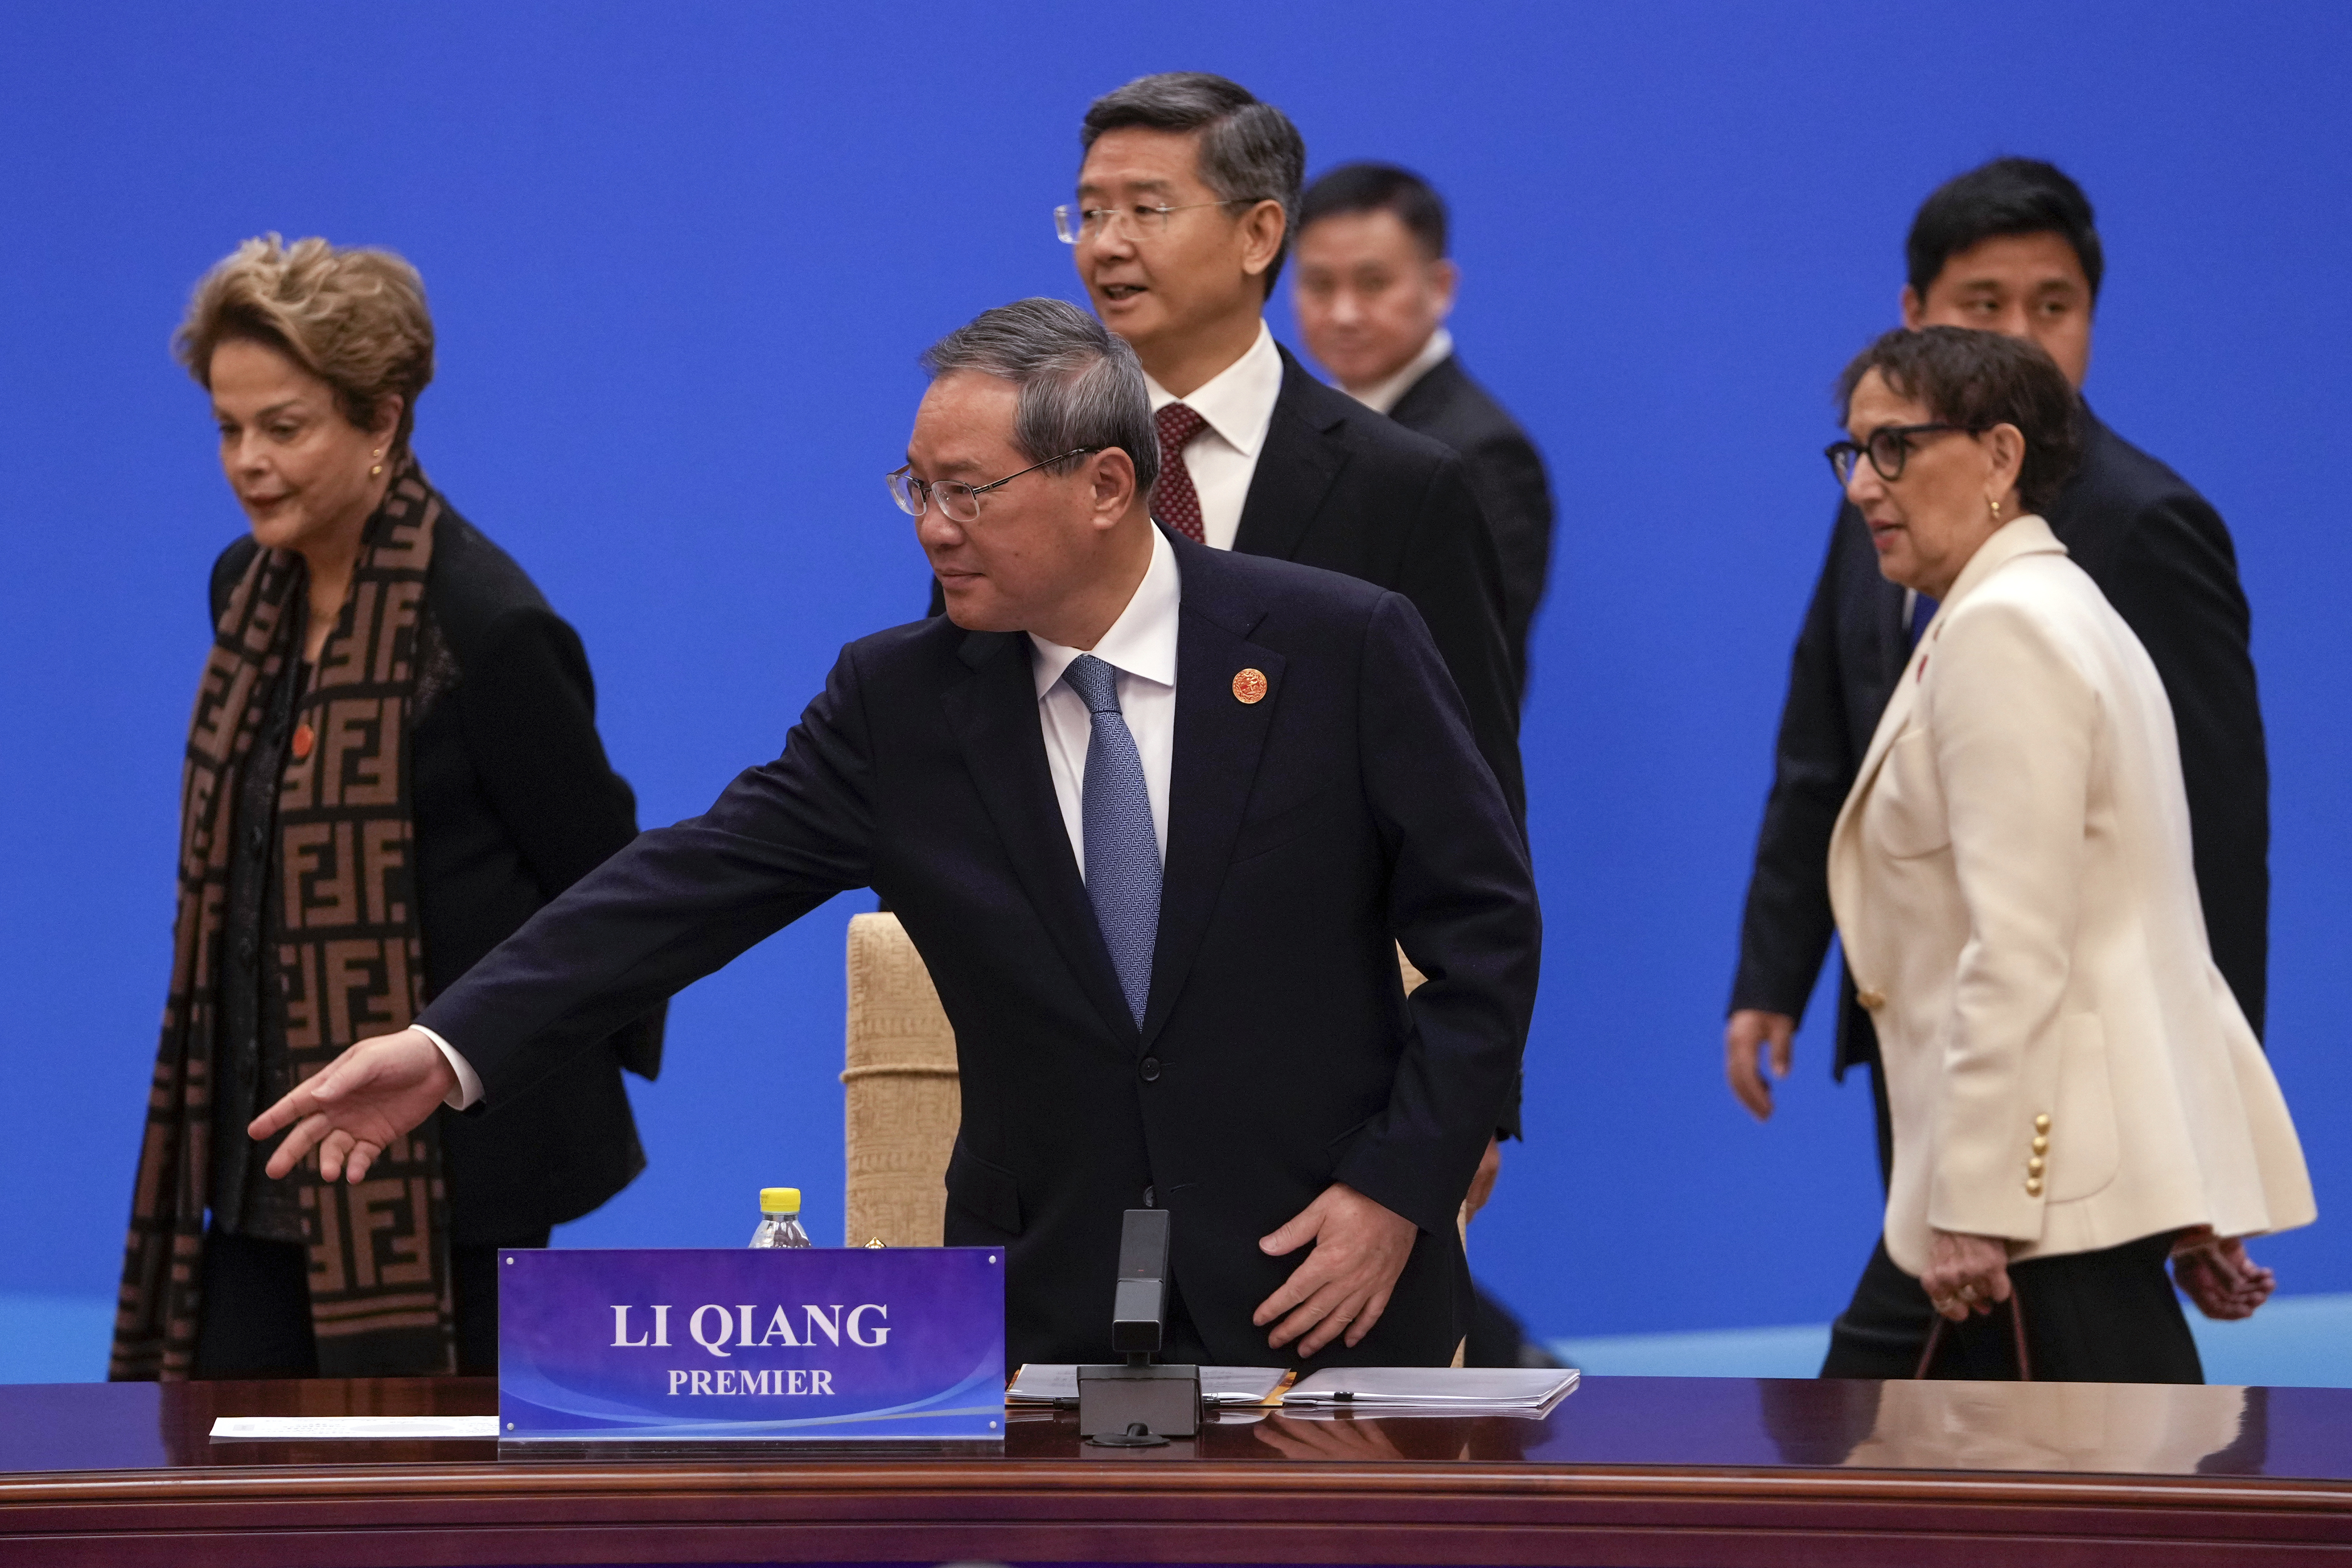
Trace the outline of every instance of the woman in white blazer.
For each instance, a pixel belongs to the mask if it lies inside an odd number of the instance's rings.
[[[2182,1248],[2181,1282],[2213,1316],[2244,1316],[2270,1292],[2271,1275],[2245,1259],[2242,1237],[2310,1223],[2315,1209],[2298,1141],[2266,1058],[2210,958],[2192,869],[2189,819],[2171,711],[2144,648],[2036,513],[2067,479],[2076,451],[2075,398],[2040,348],[1993,332],[1933,328],[1886,334],[1854,361],[1841,382],[1850,439],[1829,448],[1833,468],[1870,528],[1886,577],[1938,603],[1884,713],[1832,835],[1828,877],[1844,952],[1880,1039],[1895,1133],[1884,1241],[1911,1298],[1868,1283],[1841,1322],[1842,1341],[1876,1345],[1875,1364],[1824,1366],[1825,1375],[1909,1375],[1937,1311],[1955,1324],[1935,1370],[1949,1376],[2016,1376],[2011,1328],[1994,1304],[2018,1298],[2033,1377],[2066,1381],[2200,1382],[2201,1370],[2164,1264]]]

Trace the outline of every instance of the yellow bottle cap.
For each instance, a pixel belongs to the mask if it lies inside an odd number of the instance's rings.
[[[785,1187],[769,1187],[761,1190],[761,1212],[773,1214],[797,1214],[801,1205],[801,1196],[799,1189]]]

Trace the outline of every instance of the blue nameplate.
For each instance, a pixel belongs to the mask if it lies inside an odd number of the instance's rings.
[[[500,1439],[509,1441],[633,1442],[1003,1440],[1004,1417],[1003,1252],[991,1248],[500,1250],[499,1301]]]

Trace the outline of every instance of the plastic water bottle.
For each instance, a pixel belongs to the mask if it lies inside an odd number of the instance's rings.
[[[753,1248],[789,1247],[809,1247],[814,1244],[798,1219],[802,1195],[797,1188],[772,1187],[761,1191],[761,1221],[749,1245]]]

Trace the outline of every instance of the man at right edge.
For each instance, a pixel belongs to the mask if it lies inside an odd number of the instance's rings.
[[[2268,892],[2268,774],[2245,601],[2230,533],[2213,507],[2172,470],[2116,436],[2085,406],[2083,467],[2048,514],[2053,531],[2147,648],[2173,708],[2191,817],[2195,868],[2214,959],[2259,1037],[2263,1026]],[[1735,1097],[1761,1121],[1773,1108],[1761,1061],[1779,1078],[1791,1070],[1793,1035],[1833,935],[1825,868],[1832,827],[1915,638],[1936,607],[1884,578],[1859,513],[1841,504],[1828,556],[1799,637],[1776,751],[1775,776],[1759,833],[1726,1037],[1727,1075]],[[1922,204],[1908,236],[1902,314],[1906,326],[1949,325],[1996,331],[2038,342],[2079,390],[2086,374],[2104,257],[2089,202],[2072,178],[2045,162],[2003,157],[1948,181]],[[1902,1376],[1881,1345],[1888,1301],[1927,1302],[1879,1242],[1832,1338],[1823,1376]],[[1840,983],[1835,1077],[1856,1064],[1870,1067],[1883,1179],[1890,1163],[1890,1123],[1871,1022],[1847,973]],[[2263,1275],[2233,1243],[2175,1268],[2180,1285],[2210,1313],[2231,1299],[2235,1284],[2210,1270]]]

